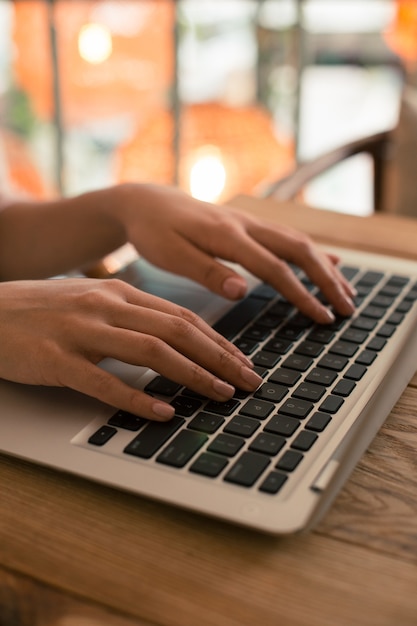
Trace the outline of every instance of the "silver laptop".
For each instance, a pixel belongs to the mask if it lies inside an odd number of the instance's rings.
[[[417,263],[345,250],[335,250],[342,257],[341,269],[358,291],[357,310],[352,318],[339,318],[330,326],[318,326],[295,310],[277,291],[249,276],[250,289],[247,298],[236,305],[214,295],[190,281],[159,271],[140,259],[121,272],[119,277],[143,289],[192,308],[241,348],[252,359],[264,382],[254,394],[237,393],[228,403],[215,403],[144,368],[131,366],[109,359],[101,365],[130,383],[175,405],[176,415],[169,423],[152,423],[69,390],[28,386],[0,381],[2,405],[0,448],[2,452],[131,492],[272,534],[291,533],[312,528],[320,519],[377,432],[417,368]],[[308,288],[315,291],[305,275],[294,268]]]

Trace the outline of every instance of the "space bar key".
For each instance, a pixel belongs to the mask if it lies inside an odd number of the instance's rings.
[[[172,419],[167,422],[149,422],[147,426],[124,448],[124,452],[142,458],[149,458],[181,427],[185,420],[175,415]]]
[[[251,297],[247,297],[235,306],[213,325],[214,330],[215,330],[229,340],[236,336],[249,322],[265,308],[266,302],[262,299]]]

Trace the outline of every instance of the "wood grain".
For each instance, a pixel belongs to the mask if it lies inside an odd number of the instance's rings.
[[[417,388],[408,387],[394,408],[391,414],[364,456],[336,501],[331,512],[316,531],[333,537],[403,559],[417,565]]]
[[[244,626],[256,623],[274,626],[282,619],[283,623],[316,626],[351,624],[353,617],[360,618],[362,626],[415,625],[417,571],[416,566],[401,556],[393,556],[321,534],[273,539],[248,531],[149,502],[77,479],[6,458],[0,458],[1,485],[0,494],[2,505],[0,561],[5,565],[81,596],[138,618],[166,626],[195,626],[197,617],[200,625]],[[356,511],[369,535],[375,534],[369,503]],[[331,511],[328,524],[351,536],[348,518],[344,524],[339,512],[336,525]],[[367,474],[360,470],[355,479],[361,481]],[[392,530],[390,522],[384,529],[388,536]],[[386,595],[381,612],[381,593]],[[343,506],[349,507],[347,492]]]
[[[299,203],[287,202],[279,203],[273,200],[260,200],[245,196],[237,196],[228,203],[253,214],[296,228],[306,233],[319,242],[373,252],[393,255],[403,258],[417,259],[417,220],[385,214],[374,215],[370,218],[358,217],[309,207]]]
[[[104,607],[100,607],[90,602],[86,602],[22,575],[16,575],[0,567],[0,626],[7,626],[144,626],[151,626],[147,622],[132,620],[119,616]]]

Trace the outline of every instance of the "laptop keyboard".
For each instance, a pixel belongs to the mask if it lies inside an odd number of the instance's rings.
[[[354,394],[359,381],[363,380],[371,366],[378,360],[417,299],[417,283],[404,276],[387,274],[377,271],[365,271],[353,266],[342,266],[341,271],[358,292],[355,302],[357,309],[351,318],[337,317],[333,325],[319,326],[298,311],[269,285],[260,284],[213,326],[217,331],[235,344],[253,361],[255,369],[262,377],[264,382],[255,393],[248,393],[237,390],[233,399],[223,403],[212,401],[157,374],[145,388],[146,392],[170,402],[176,409],[174,418],[167,422],[152,422],[119,410],[88,439],[90,446],[103,447],[121,431],[132,431],[132,438],[123,450],[124,454],[185,471],[275,495],[303,464],[303,460],[316,445],[321,435],[338,416],[346,400]],[[293,268],[305,286],[321,300],[326,301],[300,269]]]

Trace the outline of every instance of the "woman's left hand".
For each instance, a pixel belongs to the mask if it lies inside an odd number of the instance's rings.
[[[260,220],[230,207],[221,207],[199,201],[174,188],[146,185],[125,184],[119,188],[121,194],[118,215],[124,224],[128,239],[147,260],[159,267],[195,280],[215,293],[231,299],[238,299],[244,296],[247,284],[242,277],[217,259],[221,259],[239,264],[263,281],[271,285],[301,311],[319,323],[330,323],[334,318],[332,311],[312,295],[299,280],[289,265],[290,262],[301,268],[324,295],[337,313],[350,316],[354,310],[352,299],[354,291],[337,268],[338,257],[324,253],[307,235],[288,227]]]

